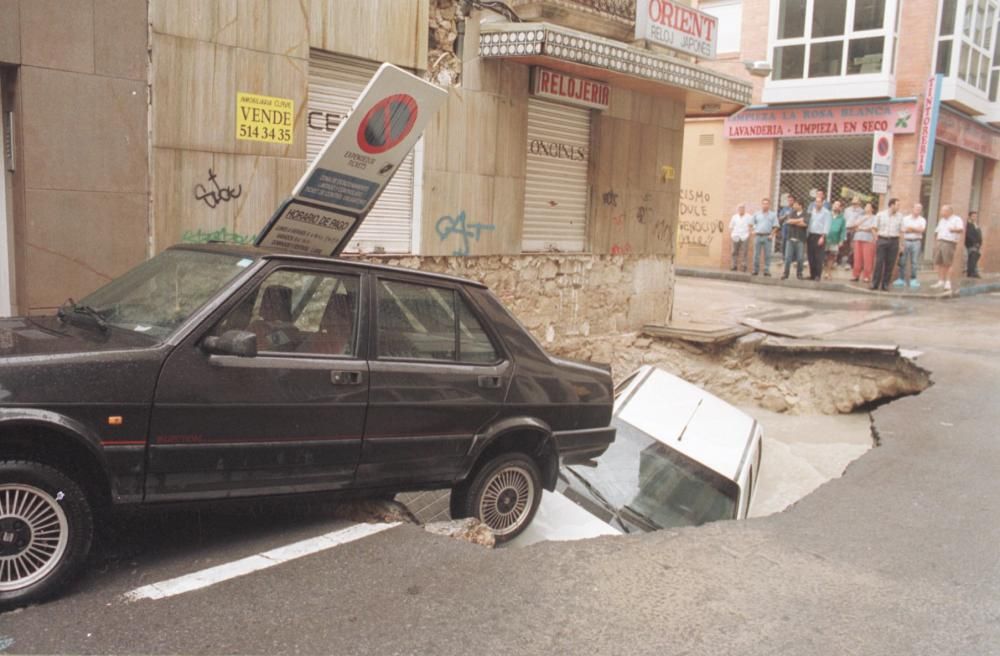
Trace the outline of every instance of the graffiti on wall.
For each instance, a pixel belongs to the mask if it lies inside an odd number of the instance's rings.
[[[213,169],[209,167],[208,172],[208,179],[207,183],[199,183],[194,186],[194,196],[196,200],[204,202],[209,208],[214,209],[222,203],[229,202],[241,196],[242,192],[242,185],[238,184],[236,188],[220,185]]]
[[[454,256],[464,256],[469,255],[472,241],[479,242],[483,231],[495,231],[495,226],[490,224],[476,223],[468,223],[466,213],[463,209],[454,217],[447,215],[440,217],[434,226],[439,239],[443,242],[453,235],[458,235],[461,241],[459,247],[452,252]]]
[[[711,216],[710,205],[713,199],[709,192],[699,189],[682,188],[680,192],[680,222],[678,228],[678,244],[681,250],[689,249],[705,252],[723,234],[725,226],[722,220]]]

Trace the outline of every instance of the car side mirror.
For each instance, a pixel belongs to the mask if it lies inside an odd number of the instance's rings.
[[[208,336],[201,343],[202,350],[209,354],[220,355],[226,355],[242,357],[255,357],[257,353],[257,338],[255,333],[246,331],[232,330],[224,332],[221,336]]]

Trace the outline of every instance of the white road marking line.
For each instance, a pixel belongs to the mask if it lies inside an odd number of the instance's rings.
[[[391,523],[359,524],[274,549],[227,563],[156,583],[142,586],[124,594],[127,601],[138,601],[144,599],[160,599],[211,586],[217,583],[264,569],[324,550],[367,537],[399,525],[400,521]]]

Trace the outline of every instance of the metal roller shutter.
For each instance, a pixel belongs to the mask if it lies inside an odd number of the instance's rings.
[[[803,139],[786,139],[780,141],[778,190],[783,203],[786,194],[790,193],[807,205],[816,189],[825,191],[829,202],[857,195],[865,199],[876,197],[872,190],[871,162],[872,158],[872,136],[854,137],[827,137]]]
[[[307,156],[310,160],[316,156],[333,131],[341,122],[378,68],[379,64],[364,60],[334,55],[325,51],[311,50],[308,96]],[[406,253],[411,251],[414,177],[414,156],[411,151],[349,244],[347,250],[371,252],[379,248],[392,253]]]
[[[528,106],[528,145],[524,227],[522,247],[526,251],[547,251],[580,252],[586,248],[586,221],[588,198],[588,173],[590,149],[591,110],[529,97]]]

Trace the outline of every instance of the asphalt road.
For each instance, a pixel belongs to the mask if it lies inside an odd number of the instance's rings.
[[[824,312],[871,312],[872,321],[846,322],[837,335],[861,341],[896,341],[924,352],[919,362],[932,372],[935,384],[927,392],[882,406],[873,414],[881,445],[853,463],[842,478],[827,483],[784,513],[739,523],[723,522],[692,529],[491,551],[404,526],[195,591],[164,599],[126,602],[128,590],[346,527],[325,504],[282,503],[133,518],[117,525],[114,546],[98,554],[97,567],[59,600],[0,616],[0,647],[11,653],[396,653],[785,654],[994,654],[1000,652],[1000,409],[994,397],[1000,381],[1000,297],[984,296],[945,301],[863,300],[847,295],[681,279],[677,308],[708,304],[720,314],[746,312],[746,306],[793,305],[811,309],[820,322]]]

